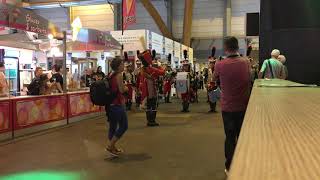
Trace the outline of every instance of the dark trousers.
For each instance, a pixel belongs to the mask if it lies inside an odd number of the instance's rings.
[[[204,89],[204,82],[202,81],[198,82],[200,83],[199,88],[200,89]]]
[[[147,110],[149,110],[153,111],[157,109],[157,98],[148,98],[147,101]]]
[[[225,144],[225,159],[226,157],[225,166],[228,171],[229,170],[232,160],[236,146],[237,142],[240,132],[242,124],[244,119],[245,113],[245,111],[240,111],[242,112],[222,112],[223,121],[224,125],[225,137],[226,135]]]
[[[147,101],[147,107],[146,111],[147,125],[150,126],[157,126],[158,124],[156,123],[157,107],[157,98],[148,98]]]
[[[167,92],[167,94],[165,94],[165,103],[169,103],[170,101],[171,91]]]
[[[118,105],[113,105],[115,106],[110,106],[110,108],[108,112],[109,128],[108,137],[110,141],[114,136],[120,139],[127,130],[128,128],[128,120],[126,111],[124,106]]]

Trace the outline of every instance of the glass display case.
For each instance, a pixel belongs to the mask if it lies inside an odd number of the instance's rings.
[[[18,75],[19,67],[19,59],[15,57],[6,57],[4,58],[5,66],[5,74],[7,82],[8,82],[9,94],[14,95],[18,93],[20,88],[19,79],[19,73]]]

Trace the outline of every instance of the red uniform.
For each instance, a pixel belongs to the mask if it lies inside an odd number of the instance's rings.
[[[163,86],[164,94],[165,94],[169,93],[171,89],[171,80],[165,80],[164,83],[164,88]]]
[[[151,67],[147,67],[139,73],[137,80],[137,85],[141,93],[141,98],[142,102],[146,97],[155,97],[157,96],[156,91],[156,79],[160,76],[164,75],[165,74],[165,70],[163,69]]]

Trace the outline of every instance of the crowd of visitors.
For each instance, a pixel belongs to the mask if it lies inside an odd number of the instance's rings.
[[[274,49],[271,53],[271,58],[264,61],[259,70],[259,64],[249,56],[243,57],[239,52],[239,47],[238,40],[234,37],[224,37],[224,51],[225,57],[215,58],[214,54],[208,58],[208,67],[198,72],[193,72],[189,62],[187,60],[183,61],[181,71],[176,71],[172,69],[170,64],[160,64],[158,60],[148,51],[138,55],[139,59],[135,62],[124,62],[124,60],[118,57],[114,58],[110,63],[112,72],[106,75],[100,65],[96,70],[90,69],[85,69],[83,75],[79,76],[77,69],[73,76],[67,68],[67,77],[65,83],[60,65],[54,65],[50,74],[44,74],[42,68],[38,67],[35,69],[34,76],[28,88],[28,95],[50,95],[52,92],[61,93],[65,92],[64,87],[64,83],[70,84],[73,81],[80,81],[80,87],[90,87],[94,82],[108,79],[111,85],[111,89],[115,96],[110,105],[106,107],[109,125],[109,130],[108,134],[109,144],[105,149],[116,157],[124,151],[117,147],[117,143],[128,129],[128,118],[126,112],[131,110],[134,100],[137,106],[145,110],[146,114],[147,126],[160,126],[156,121],[157,108],[159,104],[159,94],[163,94],[165,103],[170,103],[171,91],[174,86],[180,94],[182,101],[182,112],[189,112],[189,104],[196,101],[198,89],[207,91],[209,112],[217,113],[217,102],[221,100],[221,112],[223,120],[225,136],[225,166],[227,173],[230,167],[244,118],[254,80],[258,78],[275,79],[286,79],[288,76],[288,70],[285,65],[286,61],[286,57],[280,53],[279,49]],[[5,75],[5,67],[4,63],[0,63],[0,97],[6,94],[8,90],[8,85]],[[186,80],[177,80],[185,75]]]

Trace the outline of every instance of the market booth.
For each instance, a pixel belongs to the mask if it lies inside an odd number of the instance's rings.
[[[65,95],[40,96],[36,97],[24,96],[26,93],[24,92],[25,88],[30,82],[33,77],[35,67],[40,65],[42,62],[37,60],[37,56],[46,55],[40,50],[42,45],[50,42],[48,36],[60,38],[62,36],[58,28],[48,21],[40,16],[28,10],[4,3],[0,3],[0,9],[3,14],[0,18],[0,62],[6,65],[4,72],[7,86],[1,90],[0,104],[1,108],[0,113],[0,140],[11,138],[15,135],[18,136],[24,132],[34,129],[37,125],[44,126],[54,126],[57,124],[67,124],[66,114],[60,106],[64,105],[67,100]]]
[[[70,39],[68,33],[61,33],[58,28],[40,16],[28,10],[3,3],[0,3],[0,8],[2,12],[6,12],[6,17],[0,16],[0,62],[5,63],[5,69],[3,72],[6,78],[6,82],[8,86],[4,92],[0,91],[0,140],[4,140],[43,130],[54,127],[60,126],[86,118],[101,115],[104,108],[92,105],[90,98],[88,88],[72,88],[69,93],[65,87],[64,93],[59,93],[53,92],[49,95],[35,96],[28,96],[26,92],[26,88],[31,81],[34,75],[34,71],[36,67],[41,67],[48,76],[51,72],[53,65],[60,64],[65,68],[68,64],[72,70],[72,63],[67,63],[67,49],[71,54],[69,61],[70,62],[74,52],[84,53],[86,54],[90,51],[106,52],[112,49],[119,49],[122,47],[109,34],[93,30],[85,30],[86,36],[80,35],[76,42]],[[68,83],[68,74],[63,67],[63,81]]]
[[[84,72],[88,70],[92,70],[96,69],[98,65],[102,67],[103,71],[107,73],[109,69],[108,68],[108,58],[114,57],[111,52],[114,51],[118,51],[121,49],[121,45],[107,32],[102,32],[97,30],[81,28],[78,33],[76,38],[72,40],[71,35],[67,37],[67,50],[69,61],[67,64],[73,74],[73,77],[77,76],[79,78],[86,81],[85,74]],[[70,85],[68,87],[68,107],[69,105],[68,114],[69,122],[73,122],[78,121],[84,118],[88,118],[95,115],[100,112],[104,110],[99,107],[95,106],[87,102],[91,102],[88,88],[82,83],[79,87],[79,84],[73,85],[72,84],[78,83],[77,79],[71,79]]]

